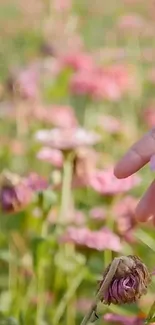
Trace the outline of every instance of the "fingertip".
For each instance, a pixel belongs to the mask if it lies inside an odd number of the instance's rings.
[[[150,214],[148,212],[147,206],[141,202],[137,205],[135,212],[135,218],[138,222],[145,223],[150,216]]]

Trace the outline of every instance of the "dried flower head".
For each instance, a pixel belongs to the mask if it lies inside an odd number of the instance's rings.
[[[151,279],[150,273],[144,263],[136,256],[128,255],[130,256],[121,256],[118,267],[108,289],[105,294],[101,297],[101,301],[109,305],[112,303],[115,304],[119,304],[132,303],[138,300],[141,296],[147,292],[147,287]],[[99,288],[101,288],[103,282],[110,268],[111,263],[106,269],[103,275],[103,280],[99,283]]]
[[[1,174],[0,181],[0,207],[3,212],[10,213],[20,210],[26,206],[30,201],[32,192],[29,189],[24,183],[23,179],[18,176],[13,174],[9,172],[5,172]]]

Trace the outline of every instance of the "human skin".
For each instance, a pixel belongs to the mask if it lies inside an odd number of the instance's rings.
[[[120,179],[125,178],[133,174],[139,170],[150,161],[150,159],[155,153],[155,128],[144,135],[138,142],[134,143],[120,160],[119,160],[114,169],[114,173],[116,177]],[[136,208],[135,213],[137,219],[141,222],[146,222],[152,216],[155,225],[155,180],[154,180],[144,194],[141,199]]]

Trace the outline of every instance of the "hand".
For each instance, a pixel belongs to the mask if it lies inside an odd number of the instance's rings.
[[[155,154],[155,128],[154,128],[131,147],[123,157],[117,164],[115,167],[114,172],[115,176],[120,179],[125,178],[131,175],[136,172],[140,169],[146,164],[150,161],[151,156]],[[136,216],[139,221],[144,222],[148,220],[152,215],[155,223],[155,182],[154,180],[148,189],[143,196],[136,209]]]

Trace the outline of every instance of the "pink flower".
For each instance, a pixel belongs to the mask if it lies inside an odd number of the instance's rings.
[[[96,144],[100,139],[99,135],[93,132],[87,131],[85,129],[81,128],[72,128],[68,129],[61,129],[43,130],[39,130],[36,134],[35,136],[36,140],[48,146],[61,150],[73,150],[79,147],[86,146],[91,146]]]
[[[95,174],[91,176],[89,180],[89,184],[93,189],[101,194],[106,195],[112,195],[129,191],[130,190],[134,187],[140,183],[140,179],[137,175],[133,175],[125,179],[121,180],[118,179],[114,176],[112,167],[106,170],[95,170],[97,171],[93,173]]]
[[[67,67],[71,68],[76,71],[89,71],[93,70],[94,66],[94,63],[92,58],[89,54],[85,53],[70,53],[63,57],[62,58],[62,63],[63,63],[65,67]]]
[[[95,220],[101,220],[101,221],[105,220],[106,215],[106,211],[104,207],[100,206],[99,206],[92,208],[89,213],[91,218]]]
[[[138,202],[139,201],[135,198],[131,196],[126,196],[126,197],[121,199],[118,203],[115,204],[112,210],[115,217],[118,231],[120,235],[124,237],[127,241],[131,242],[135,241],[134,240],[133,230],[136,225],[135,214],[135,209]]]
[[[27,187],[33,191],[41,191],[47,189],[48,185],[48,183],[45,178],[41,176],[36,173],[33,172],[29,174],[27,178],[24,179],[24,183]]]
[[[125,15],[121,17],[118,25],[120,29],[125,30],[129,30],[129,31],[133,30],[135,32],[137,30],[141,30],[145,26],[146,28],[145,23],[145,22],[143,18],[143,17],[137,14],[134,14],[130,13],[132,14]]]
[[[155,155],[153,155],[150,160],[150,167],[152,171],[155,171]]]
[[[31,66],[26,69],[22,71],[20,71],[18,75],[13,76],[11,80],[10,81],[10,86],[14,92],[15,95],[19,95],[21,97],[25,99],[36,99],[38,96],[38,82],[39,74],[36,68]]]
[[[71,80],[70,87],[72,93],[78,95],[87,95],[94,99],[101,100],[105,99],[107,100],[116,101],[120,100],[123,95],[134,90],[135,84],[135,79],[133,75],[126,66],[120,65],[111,66],[106,68],[95,69],[90,71],[81,71],[74,74]]]
[[[54,106],[55,105],[48,107],[37,107],[35,111],[34,112],[34,117],[43,122],[49,125],[52,125],[56,127],[69,128],[74,127],[77,125],[77,121],[73,110],[72,107],[68,106],[59,105],[59,106],[56,105]]]
[[[121,245],[119,237],[106,228],[102,228],[102,229],[97,231],[93,231],[87,228],[81,228],[69,227],[66,233],[61,237],[61,241],[66,242],[71,242],[79,246],[85,246],[91,249],[99,250],[99,251],[107,249],[112,250],[117,252],[121,250]]]
[[[53,2],[53,6],[56,11],[61,12],[65,11],[70,9],[72,5],[72,0],[54,0]]]
[[[43,161],[47,162],[51,164],[55,167],[57,168],[61,168],[63,165],[63,156],[61,151],[56,149],[52,149],[48,147],[44,147],[38,152],[37,157],[37,158]]]
[[[108,322],[115,324],[126,325],[143,325],[144,323],[144,318],[137,316],[128,316],[113,314],[106,314],[104,317],[105,321]]]
[[[94,77],[95,79],[95,77],[93,72],[89,72],[81,71],[73,75],[73,76],[71,79],[70,85],[70,89],[73,94],[80,95],[87,95],[91,96],[94,91],[95,83]]]

